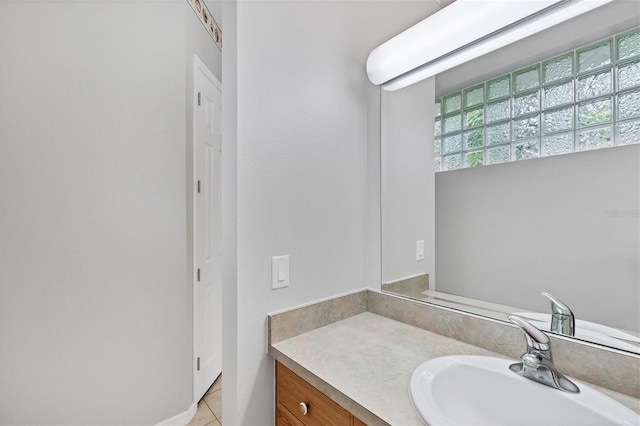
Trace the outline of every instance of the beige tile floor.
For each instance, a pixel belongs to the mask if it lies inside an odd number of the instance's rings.
[[[187,426],[222,426],[222,374],[215,381],[198,403],[197,412],[191,421]]]

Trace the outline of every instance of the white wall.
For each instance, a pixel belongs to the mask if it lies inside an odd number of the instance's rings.
[[[368,144],[374,146],[368,126],[369,98],[373,96],[364,68],[366,57],[375,46],[428,15],[437,5],[432,2],[240,2],[236,6],[224,5],[224,92],[232,85],[226,72],[233,72],[232,65],[227,68],[228,48],[237,42],[237,123],[226,115],[233,111],[234,100],[226,98],[230,108],[224,107],[227,125],[236,127],[223,136],[223,147],[235,147],[227,138],[237,129],[237,163],[229,168],[237,167],[237,289],[222,296],[226,306],[237,299],[236,313],[231,306],[225,311],[237,325],[237,333],[226,335],[223,359],[225,389],[223,399],[224,423],[232,425],[265,425],[273,422],[274,396],[273,362],[266,353],[266,315],[270,312],[361,288],[367,285],[379,286],[379,267],[367,244],[378,231],[367,227],[377,219],[366,210],[373,204],[367,197],[376,195],[377,173],[377,156],[370,153]],[[271,291],[271,256],[282,254],[291,255],[291,284],[289,288]],[[236,242],[230,239],[224,249],[233,250]],[[234,271],[229,269],[227,277],[233,279]],[[226,389],[230,381],[237,389]],[[369,168],[368,160],[376,164]],[[227,195],[233,200],[233,190]]]
[[[0,2],[0,365],[0,424],[154,424],[184,411],[192,404],[192,321],[187,234],[187,109],[192,97],[186,76],[190,53],[207,44],[195,28],[199,25],[186,2]],[[216,60],[201,52],[215,71]]]
[[[640,300],[640,251],[638,214],[640,191],[640,145],[632,145],[506,164],[475,168],[436,174],[436,266],[438,274],[438,290],[541,312],[549,312],[549,302],[538,294],[542,291],[549,292],[570,306],[577,318],[637,331],[640,324],[638,304]]]
[[[432,284],[435,278],[435,181],[433,169],[434,129],[434,122],[428,118],[434,116],[434,77],[395,92],[382,92],[382,244],[382,283],[388,283],[427,273]],[[416,261],[416,240],[424,241],[424,260]]]
[[[224,394],[222,400],[222,408],[225,425],[238,424],[239,413],[238,408],[238,370],[239,363],[238,342],[238,315],[237,262],[238,255],[237,246],[237,146],[238,142],[237,137],[238,130],[237,95],[238,78],[237,71],[237,1],[224,1],[221,6],[225,28],[223,32],[222,71],[223,80],[222,103],[222,127],[221,184],[222,224],[221,234],[222,250],[222,317],[223,324],[222,335],[222,365],[224,377]]]

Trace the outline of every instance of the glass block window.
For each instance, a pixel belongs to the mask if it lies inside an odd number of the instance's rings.
[[[640,143],[640,27],[582,47],[442,97],[435,101],[435,168],[437,172],[516,161],[609,147]]]

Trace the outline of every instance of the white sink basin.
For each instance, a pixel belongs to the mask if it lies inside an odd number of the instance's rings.
[[[612,399],[580,382],[573,380],[580,387],[580,393],[572,394],[552,388],[522,377],[507,368],[515,361],[489,357],[464,355],[434,358],[418,366],[411,375],[409,392],[414,407],[425,422],[432,426],[457,425],[485,425],[490,426],[511,425],[582,425],[640,425],[640,416]]]

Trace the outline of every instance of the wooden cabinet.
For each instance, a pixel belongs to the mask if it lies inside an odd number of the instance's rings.
[[[366,426],[366,425],[332,400],[280,363],[276,361],[276,426],[327,426],[331,425],[340,426]]]
[[[354,417],[353,420],[354,418],[353,426],[367,426],[366,424],[357,418]]]

